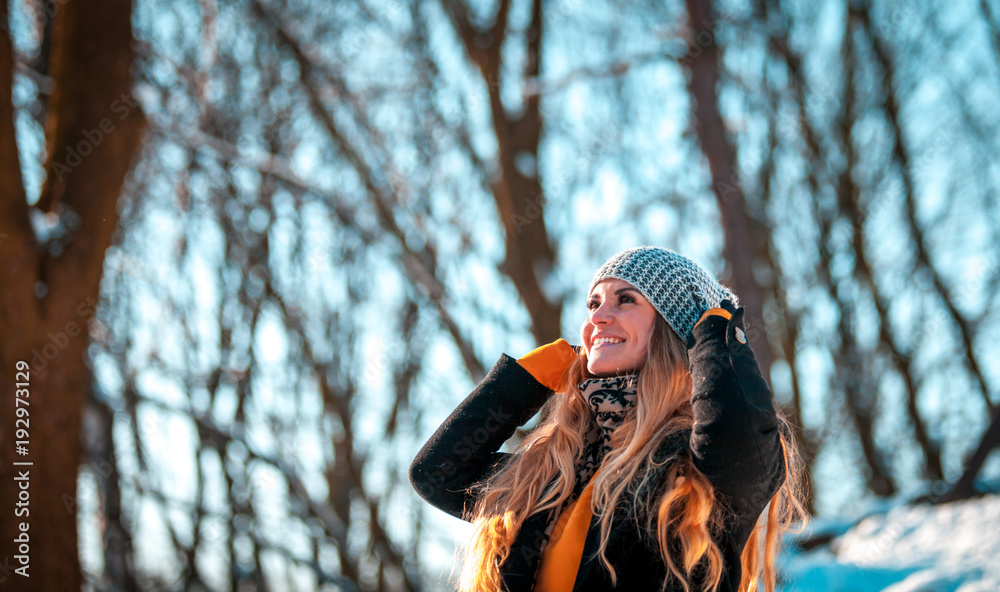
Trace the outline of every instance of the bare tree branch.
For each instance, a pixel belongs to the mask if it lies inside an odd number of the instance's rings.
[[[511,2],[503,0],[490,30],[478,30],[468,17],[468,10],[461,0],[446,0],[444,7],[471,61],[477,65],[488,91],[494,133],[497,142],[500,174],[490,186],[505,233],[506,257],[501,269],[513,282],[532,319],[532,331],[538,344],[555,340],[560,335],[562,302],[554,302],[544,293],[541,283],[554,267],[555,254],[549,239],[544,217],[544,194],[538,172],[538,150],[543,125],[538,94],[528,94],[524,107],[517,115],[509,113],[501,100],[500,61],[502,47],[507,37],[507,17]],[[530,25],[524,35],[526,55],[525,76],[536,79],[540,71],[543,14],[540,0],[533,0]]]
[[[851,18],[859,23],[871,41],[872,48],[881,68],[885,90],[885,106],[888,118],[894,133],[893,156],[900,168],[908,227],[914,239],[919,264],[928,274],[934,289],[960,333],[965,362],[977,384],[987,411],[992,412],[995,404],[988,398],[990,392],[973,347],[974,331],[970,324],[961,314],[931,259],[926,239],[916,216],[914,200],[914,188],[912,163],[901,125],[898,95],[900,88],[896,78],[895,69],[885,44],[873,31],[868,5],[850,10]]]

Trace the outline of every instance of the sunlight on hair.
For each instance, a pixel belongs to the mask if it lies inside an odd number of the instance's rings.
[[[693,427],[692,384],[686,347],[658,315],[645,362],[639,378],[636,406],[612,436],[612,449],[603,460],[601,472],[594,478],[592,509],[600,525],[599,558],[615,585],[619,579],[606,555],[615,509],[631,500],[630,514],[658,546],[667,572],[690,592],[695,574],[699,574],[697,590],[717,590],[725,569],[722,553],[713,537],[722,526],[712,484],[694,465],[689,449],[668,458],[657,458],[658,449],[670,436]],[[479,488],[479,498],[471,513],[475,529],[463,557],[458,589],[463,592],[501,591],[500,568],[526,518],[535,513],[561,508],[575,486],[574,461],[581,453],[583,436],[592,420],[592,412],[577,385],[589,376],[582,356],[567,370],[566,392],[552,396],[541,409],[543,420],[519,445],[508,463]],[[800,484],[801,464],[793,448],[784,442],[791,434],[779,411],[785,466],[785,481],[759,519],[742,553],[740,592],[762,589],[773,592],[775,584],[774,563],[781,534],[806,517],[802,502]],[[669,462],[665,480],[651,491],[664,465]]]

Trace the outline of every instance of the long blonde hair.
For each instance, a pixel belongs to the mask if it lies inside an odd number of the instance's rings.
[[[692,386],[686,347],[658,314],[639,378],[636,405],[612,436],[612,449],[606,456],[593,485],[594,514],[600,518],[599,556],[615,584],[618,576],[605,554],[615,512],[621,500],[635,499],[630,512],[647,533],[654,534],[666,568],[689,591],[695,566],[701,566],[701,590],[716,590],[724,569],[722,554],[712,536],[721,526],[721,516],[710,481],[694,465],[688,450],[664,460],[656,452],[668,436],[693,427]],[[575,462],[594,416],[577,385],[589,376],[583,355],[567,370],[567,392],[549,398],[542,410],[543,420],[518,446],[510,460],[479,488],[478,498],[469,516],[475,528],[462,560],[459,590],[463,592],[502,591],[499,567],[508,557],[513,541],[527,517],[561,507],[571,494],[575,483]],[[739,592],[756,592],[762,584],[767,592],[774,592],[774,562],[781,533],[807,518],[801,495],[801,467],[788,427],[779,410],[778,414],[785,464],[785,481],[757,522],[741,556],[742,574]],[[669,462],[663,476],[661,465]]]

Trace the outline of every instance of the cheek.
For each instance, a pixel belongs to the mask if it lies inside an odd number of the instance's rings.
[[[635,360],[637,364],[640,364],[646,360],[646,353],[649,349],[649,342],[643,344],[635,354],[636,360]]]
[[[636,362],[639,362],[645,359],[647,355],[648,345],[648,341],[644,341],[642,345],[638,346],[635,351]]]
[[[649,326],[643,330],[641,330],[637,336],[637,340],[639,344],[635,349],[636,355],[645,358],[651,337],[652,331],[652,319],[650,319],[648,323]]]

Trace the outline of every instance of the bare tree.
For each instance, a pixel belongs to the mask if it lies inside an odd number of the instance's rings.
[[[47,33],[44,84],[45,184],[33,203],[29,203],[22,176],[22,161],[34,156],[18,154],[11,97],[17,61],[10,37],[5,37],[0,55],[3,104],[1,119],[3,211],[0,221],[0,302],[0,323],[6,332],[0,350],[8,401],[13,401],[15,380],[24,382],[24,433],[14,432],[13,406],[5,406],[4,441],[26,440],[23,445],[4,447],[4,468],[29,477],[30,504],[19,518],[8,512],[0,523],[5,534],[25,532],[30,536],[30,588],[38,590],[79,589],[81,580],[75,510],[83,410],[92,381],[85,355],[90,325],[97,302],[105,252],[118,220],[116,205],[133,158],[138,149],[145,120],[132,94],[132,61],[131,2],[113,1],[87,5],[69,3],[39,15],[42,32]],[[19,494],[15,488],[3,487],[0,499],[8,509],[15,507]],[[11,30],[6,2],[0,13],[4,30]],[[16,378],[12,373],[20,361],[31,366]],[[32,463],[22,471],[11,463],[25,460]],[[6,565],[16,564],[11,553]]]
[[[1,132],[5,195],[0,227],[4,368],[28,355],[31,369],[32,572],[45,572],[47,587],[116,590],[269,588],[371,590],[442,590],[459,527],[418,502],[404,476],[413,453],[502,351],[514,355],[561,336],[572,340],[586,312],[583,292],[595,267],[617,250],[646,243],[675,248],[718,272],[747,306],[751,342],[810,462],[816,512],[843,510],[854,499],[955,487],[953,497],[973,494],[995,443],[994,378],[984,360],[1000,275],[994,154],[1000,125],[983,97],[996,96],[1000,75],[984,64],[975,78],[952,66],[998,55],[995,14],[982,2],[983,23],[970,23],[968,43],[947,28],[943,6],[843,2],[834,24],[810,6],[770,0],[744,5],[693,0],[684,4],[515,0],[428,3],[198,0],[153,5],[92,10],[56,3],[29,27],[1,10],[14,31],[0,56],[10,107]],[[127,176],[146,118],[149,122],[142,153]]]

